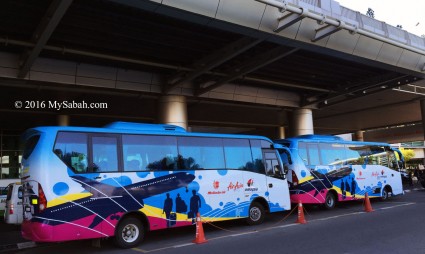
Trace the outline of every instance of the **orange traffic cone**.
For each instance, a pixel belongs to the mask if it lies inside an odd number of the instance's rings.
[[[298,217],[296,223],[305,224],[308,222],[306,221],[304,215],[303,206],[301,202],[301,200],[298,205]]]
[[[374,210],[372,208],[368,195],[368,193],[366,193],[365,196],[365,202],[364,200],[365,207],[365,211],[368,212],[373,212]]]
[[[205,238],[203,228],[201,219],[199,211],[197,214],[196,221],[196,236],[194,240],[191,242],[198,244],[206,243],[208,241]]]

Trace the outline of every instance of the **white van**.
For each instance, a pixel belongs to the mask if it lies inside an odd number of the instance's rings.
[[[22,204],[23,190],[21,183],[13,183],[8,185],[8,190],[6,200],[6,204],[4,218],[5,223],[12,224],[21,224],[23,219],[23,208]]]
[[[0,217],[3,217],[4,216],[6,200],[7,194],[6,196],[7,192],[7,187],[0,187]]]

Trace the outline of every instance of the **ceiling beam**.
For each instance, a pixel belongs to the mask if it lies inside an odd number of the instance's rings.
[[[280,46],[268,51],[260,53],[253,57],[251,61],[241,65],[231,68],[234,70],[225,77],[204,88],[200,88],[195,92],[195,96],[199,96],[208,92],[223,85],[236,79],[240,78],[245,75],[263,67],[269,64],[294,53],[300,49],[298,48],[289,49],[286,47],[282,47]]]
[[[22,59],[19,71],[17,77],[19,78],[23,78],[26,76],[34,62],[39,55],[41,51],[44,47],[62,18],[71,4],[73,0],[54,0],[50,5],[40,23],[33,34],[31,41],[35,45],[32,49],[22,54]]]
[[[168,84],[165,89],[164,93],[167,94],[174,88],[184,83],[189,82],[203,74],[244,52],[262,42],[265,39],[260,39],[247,37],[243,37],[227,45],[226,46],[215,51],[203,58],[193,64],[193,71],[189,72],[179,72],[174,75],[168,79]]]
[[[337,101],[331,101],[325,100],[318,104],[318,108],[323,108],[336,105],[345,102],[353,100],[361,97],[365,97],[374,94],[387,90],[391,90],[394,88],[418,81],[418,78],[413,76],[408,75],[404,75],[397,78],[392,79],[387,81],[378,83],[372,86],[369,86],[366,88],[355,91],[358,93],[353,94],[348,97],[343,98]]]
[[[400,76],[400,74],[394,75],[394,73],[388,73],[383,75],[377,76],[364,80],[360,80],[356,83],[351,83],[347,85],[340,86],[340,88],[332,93],[333,94],[327,93],[317,94],[313,96],[307,97],[303,100],[302,107],[309,106],[325,102],[329,103],[328,102],[335,99],[359,92],[363,92],[363,91],[374,87],[383,85],[387,82],[396,82],[401,77],[405,77],[409,75]]]

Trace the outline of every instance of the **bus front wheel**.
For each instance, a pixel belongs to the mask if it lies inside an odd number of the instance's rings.
[[[143,239],[145,234],[145,231],[142,222],[138,219],[134,217],[127,217],[122,220],[119,224],[116,230],[115,235],[115,241],[116,245],[122,248],[132,248],[138,246]]]
[[[389,196],[389,193],[387,188],[384,188],[382,192],[381,201],[383,201],[388,200]]]
[[[330,210],[334,208],[336,204],[336,198],[335,196],[332,192],[328,191],[328,193],[326,195],[324,206],[326,209]]]
[[[262,223],[265,217],[265,212],[264,208],[261,204],[257,202],[253,202],[250,207],[249,210],[249,214],[247,219],[247,223],[250,225],[258,225]]]

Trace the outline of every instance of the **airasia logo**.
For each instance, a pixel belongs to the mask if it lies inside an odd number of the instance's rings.
[[[238,182],[237,181],[234,185],[233,182],[230,182],[230,183],[227,188],[229,190],[227,191],[233,190],[235,191],[241,188],[243,188],[243,184]]]
[[[248,187],[249,187],[253,186],[254,182],[254,180],[253,179],[249,179],[247,183]]]

